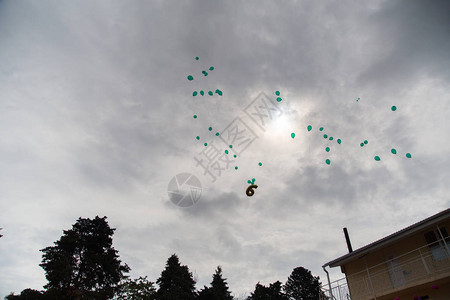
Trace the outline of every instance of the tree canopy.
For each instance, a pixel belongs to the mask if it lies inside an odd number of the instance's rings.
[[[113,297],[117,291],[117,287],[119,283],[124,277],[124,273],[129,272],[130,268],[119,260],[118,251],[112,247],[112,236],[115,229],[110,228],[105,217],[101,218],[97,216],[94,220],[89,219],[79,218],[70,230],[64,230],[60,239],[54,243],[55,245],[41,250],[43,253],[42,263],[40,265],[45,271],[48,284],[44,286],[47,290],[46,294],[50,297],[60,299],[109,299]]]
[[[187,266],[182,266],[177,255],[173,254],[172,256],[168,258],[165,269],[162,271],[161,275],[156,282],[159,286],[159,288],[156,293],[157,299],[166,300],[188,300],[195,299],[196,295],[195,286],[195,281],[193,278],[192,274]]]
[[[276,281],[267,287],[258,283],[257,283],[255,287],[255,291],[246,299],[248,300],[288,300],[288,298],[282,291],[282,284],[280,281]]]
[[[148,281],[146,276],[144,277],[140,277],[134,280],[127,278],[120,284],[118,293],[117,300],[151,300],[156,299],[155,297],[156,290],[151,281]]]
[[[315,300],[319,299],[319,290],[320,286],[319,277],[314,277],[309,270],[302,267],[296,267],[292,272],[284,286],[285,293],[289,298],[287,299],[294,300]]]

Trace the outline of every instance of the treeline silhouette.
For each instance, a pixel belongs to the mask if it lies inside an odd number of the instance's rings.
[[[165,268],[156,282],[149,281],[146,276],[133,279],[126,275],[130,270],[129,266],[121,262],[117,251],[112,246],[112,237],[115,230],[110,227],[105,217],[101,218],[97,216],[93,219],[85,218],[79,218],[70,230],[64,230],[60,239],[51,246],[42,249],[43,254],[40,266],[44,269],[46,278],[48,282],[42,291],[27,288],[17,295],[12,293],[4,298],[8,300],[79,300],[90,299],[139,300],[234,300],[232,293],[229,289],[227,279],[223,277],[221,266],[217,266],[210,285],[197,290],[195,286],[196,282],[188,267],[181,264],[177,255],[173,254],[168,258]],[[319,277],[314,277],[309,270],[302,267],[296,267],[292,272],[284,285],[279,281],[264,286],[258,282],[250,296],[240,299],[245,300],[316,300],[324,296],[320,291]]]

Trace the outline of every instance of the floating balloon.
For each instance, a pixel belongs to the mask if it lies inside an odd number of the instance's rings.
[[[205,141],[204,146],[207,146],[207,143]]]
[[[217,131],[215,135],[218,136],[221,134],[218,132]]]
[[[291,133],[291,138],[295,138],[295,133]]]
[[[324,139],[327,139],[328,137],[327,133],[326,135],[325,133],[323,136]]]
[[[209,127],[208,130],[211,131],[212,131],[212,127]]]
[[[280,92],[278,91],[277,91],[274,93],[278,96],[280,96]]]
[[[406,153],[406,157],[409,158],[411,158],[412,157],[410,153]]]
[[[327,160],[325,161],[327,165],[330,165],[331,161],[329,159],[325,159]]]
[[[312,130],[312,126],[310,125],[308,125],[307,128],[308,131],[311,131]]]
[[[196,119],[197,117],[197,115],[193,115],[193,118]]]
[[[205,71],[202,71],[202,75],[203,73],[205,77],[206,76],[209,74]]]
[[[397,153],[396,149],[392,148],[391,151],[392,154],[397,154]]]
[[[381,160],[379,156],[375,156],[374,158],[376,161],[380,161]]]
[[[238,166],[235,166],[235,170],[238,170]]]
[[[253,190],[259,187],[258,186],[253,184],[249,186],[246,190],[246,195],[250,197],[253,196],[255,191]]]
[[[262,166],[262,163],[260,161],[258,165],[261,166]]]
[[[212,66],[208,69],[211,71],[215,70],[214,69],[214,67]]]
[[[364,144],[368,144],[368,141],[366,140],[364,140]]]
[[[200,140],[200,136],[197,136],[196,139],[199,140]]]
[[[211,96],[213,96],[213,92],[211,91],[210,91],[207,93]]]
[[[329,140],[332,141],[333,139],[332,135],[331,137],[330,135]]]
[[[282,100],[282,98],[281,97],[277,97],[276,101],[277,100],[279,102],[283,101]]]
[[[199,60],[199,57],[195,57],[195,60]]]
[[[329,152],[330,150],[329,146],[328,148],[327,146],[325,149],[326,152]]]
[[[230,152],[227,150],[225,150],[225,154],[228,154]]]
[[[191,81],[194,79],[192,75],[188,75],[187,78],[190,82]]]
[[[337,143],[340,144],[341,144],[342,140],[341,142],[341,139],[337,139]]]
[[[204,91],[202,89],[200,92],[201,96],[204,96]]]
[[[194,91],[193,94],[193,96],[197,96],[198,92],[197,94],[197,91]]]
[[[397,107],[396,106],[392,106],[391,109],[392,111],[396,111]]]
[[[322,130],[325,128],[321,127],[319,129],[320,131],[324,131]]]

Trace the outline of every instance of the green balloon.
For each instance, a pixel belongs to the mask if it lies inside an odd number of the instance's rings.
[[[364,145],[364,143],[361,143],[360,146],[363,147]]]
[[[277,91],[274,93],[278,96],[281,94],[279,93],[281,92]]]
[[[341,144],[341,139],[337,139],[337,143],[340,144]]]
[[[366,140],[364,140],[364,144],[368,144],[368,141]]]
[[[330,136],[329,139],[331,142],[333,139],[333,137]]]
[[[205,141],[204,146],[207,146],[207,143]]]
[[[291,137],[294,138],[295,138],[295,133],[291,133]]]
[[[406,157],[409,158],[411,158],[412,157],[410,153],[406,153]]]
[[[308,125],[307,130],[310,131],[312,130],[312,126],[310,125]]]
[[[214,69],[214,67],[212,66],[208,69],[211,71],[215,70]]]
[[[199,140],[200,138],[201,137],[197,136],[196,139]]]
[[[327,133],[326,135],[325,133],[323,136],[324,139],[327,139],[328,137]]]
[[[195,57],[196,60],[199,60],[199,57]]]
[[[212,131],[212,127],[209,127],[208,130],[211,131]]]
[[[204,91],[202,89],[200,92],[201,96],[204,96]]]
[[[277,100],[279,102],[283,101],[282,100],[282,98],[281,97],[277,97],[276,101]]]
[[[325,128],[321,127],[319,129],[320,131],[324,131],[322,130]]]
[[[193,96],[197,96],[198,92],[197,94],[197,91],[194,91],[193,94]]]
[[[397,107],[396,106],[392,106],[391,109],[392,111],[396,111]]]
[[[326,164],[330,165],[331,161],[328,159],[326,159],[325,163],[326,161]]]
[[[235,166],[235,170],[238,170],[238,166]]]
[[[227,150],[225,150],[225,154],[228,154],[230,152]]]
[[[187,78],[190,82],[191,81],[194,79],[192,75],[188,75]]]
[[[380,161],[381,159],[379,156],[375,156],[374,158],[376,161]]]
[[[324,149],[328,152],[331,150],[329,149],[331,148],[327,147]]]
[[[196,119],[197,117],[197,115],[194,115],[193,118]]]
[[[258,165],[261,166],[262,166],[262,163],[260,161]]]
[[[220,135],[219,132],[216,132],[216,136],[219,136]]]
[[[392,154],[397,154],[397,153],[396,149],[392,148],[391,151]]]

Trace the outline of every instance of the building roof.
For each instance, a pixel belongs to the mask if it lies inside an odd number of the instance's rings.
[[[403,229],[354,251],[345,255],[335,259],[323,265],[323,267],[329,266],[334,267],[343,265],[348,262],[360,257],[364,256],[366,254],[393,243],[401,239],[416,233],[430,226],[443,221],[450,218],[450,208],[423,220]]]

